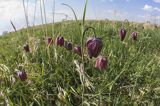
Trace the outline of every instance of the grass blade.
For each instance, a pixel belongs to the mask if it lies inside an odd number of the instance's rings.
[[[77,16],[74,10],[70,5],[63,3],[61,4],[64,5],[70,8],[72,11],[74,15],[76,22],[78,20],[77,17]]]
[[[87,8],[88,0],[86,0],[86,1],[83,14],[83,24],[82,22],[83,26],[84,28],[85,22],[86,12]]]
[[[15,26],[11,20],[10,21],[10,22],[12,26],[16,33],[17,33],[16,27]]]

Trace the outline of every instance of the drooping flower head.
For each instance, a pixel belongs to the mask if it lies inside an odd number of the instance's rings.
[[[107,67],[107,63],[108,63],[106,58],[102,56],[98,56],[96,60],[96,62],[95,67],[100,70],[106,69]]]
[[[64,44],[64,38],[60,36],[57,37],[55,42],[57,46],[63,46]]]
[[[133,40],[137,40],[137,38],[138,34],[136,32],[132,32],[131,37]]]
[[[17,75],[22,81],[25,81],[27,79],[27,75],[25,71],[19,71],[18,70]]]
[[[48,45],[51,45],[53,42],[52,37],[48,37]]]
[[[121,28],[119,32],[119,34],[122,42],[124,40],[127,32],[124,28]]]
[[[95,57],[96,58],[100,53],[103,46],[103,42],[102,42],[101,38],[97,38],[93,37],[94,38],[89,38],[87,41],[87,46],[88,54],[90,58]]]
[[[65,44],[65,48],[68,50],[72,50],[73,47],[71,42],[67,42],[66,40]]]
[[[74,47],[74,52],[80,56],[82,55],[81,51],[81,47],[78,45]]]
[[[26,43],[23,47],[25,51],[26,52],[30,52],[29,45],[27,44]]]

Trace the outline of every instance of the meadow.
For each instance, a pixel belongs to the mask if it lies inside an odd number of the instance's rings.
[[[16,32],[12,32],[0,37],[0,105],[5,106],[72,106],[77,106],[81,105],[86,106],[160,106],[160,28],[146,28],[143,23],[137,23],[125,21],[94,20],[78,20],[76,21],[68,21],[58,22],[54,24],[49,24],[37,26],[19,30]],[[91,56],[88,54],[87,39],[91,37],[94,38],[95,36],[103,42],[102,50],[98,49],[98,54],[106,58],[106,62],[105,67],[101,67],[101,69],[95,65],[98,56]],[[65,42],[62,46],[58,45],[56,39],[60,36],[64,38]],[[73,49],[76,45],[80,45],[82,54],[78,55]],[[122,41],[121,36],[122,38],[120,31],[122,27],[126,29],[126,35]],[[134,32],[138,33],[136,39],[133,39],[131,34]],[[71,42],[72,46],[71,48],[66,45],[66,42]],[[17,73],[24,71],[26,73],[21,76]],[[28,52],[25,47],[27,45],[30,47]],[[97,51],[93,51],[94,54]]]

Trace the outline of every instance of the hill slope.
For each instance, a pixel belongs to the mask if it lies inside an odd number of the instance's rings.
[[[160,30],[158,29],[150,30],[152,29],[143,29],[142,24],[130,23],[125,23],[124,26],[127,31],[127,35],[123,43],[120,39],[119,34],[119,29],[121,28],[122,22],[98,21],[87,21],[85,26],[91,26],[95,28],[98,37],[103,37],[103,48],[100,55],[107,57],[108,62],[107,69],[101,71],[95,68],[95,58],[90,59],[87,55],[86,48],[85,49],[85,73],[78,71],[75,62],[77,59],[81,64],[81,57],[77,55],[72,51],[68,51],[63,47],[57,47],[54,43],[48,46],[47,41],[48,37],[53,37],[53,42],[58,35],[63,36],[66,41],[72,42],[74,46],[81,44],[81,25],[79,22],[67,21],[68,22],[56,23],[54,27],[54,35],[52,32],[52,24],[47,24],[47,37],[44,33],[45,29],[39,26],[29,29],[29,37],[26,29],[19,30],[17,33],[11,33],[8,35],[0,37],[0,104],[2,105],[6,104],[15,105],[45,105],[71,105],[75,106],[83,104],[100,105],[104,106],[107,105],[155,105],[155,106],[160,104],[160,58]],[[16,72],[23,69],[27,74],[27,80],[21,81],[18,77]],[[137,41],[133,41],[130,36],[133,31],[138,32],[138,36]],[[92,36],[93,30],[88,30],[85,36],[84,42],[86,42],[87,38]],[[22,46],[27,43],[30,48],[30,53],[26,53]]]

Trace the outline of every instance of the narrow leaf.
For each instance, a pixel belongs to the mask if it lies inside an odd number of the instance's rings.
[[[77,17],[77,16],[74,10],[70,5],[63,3],[61,4],[64,5],[70,8],[72,11],[74,15],[76,22],[78,20]]]

